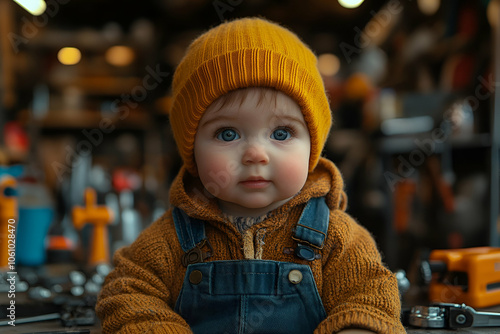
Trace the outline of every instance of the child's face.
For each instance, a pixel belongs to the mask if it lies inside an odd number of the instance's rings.
[[[218,199],[221,209],[227,214],[237,216],[260,216],[282,205],[301,190],[307,178],[310,152],[310,139],[308,129],[298,104],[284,93],[265,88],[246,88],[247,94],[244,100],[235,100],[222,105],[216,101],[208,108],[200,121],[194,144],[194,153],[200,179],[207,190]]]

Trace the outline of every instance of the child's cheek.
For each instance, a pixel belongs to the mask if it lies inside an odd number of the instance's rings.
[[[279,171],[278,176],[282,185],[286,191],[291,193],[292,195],[299,191],[303,186],[307,178],[308,172],[308,159],[305,163],[303,157],[299,157],[295,158],[290,157],[290,158],[286,160],[281,162],[281,166],[279,166]]]
[[[235,163],[230,158],[223,154],[212,153],[209,155],[203,155],[204,159],[198,164],[200,177],[206,189],[214,196],[219,196],[221,191],[229,186],[232,182],[234,173]]]

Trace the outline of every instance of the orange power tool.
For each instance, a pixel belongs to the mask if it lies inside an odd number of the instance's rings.
[[[453,303],[458,304],[463,303],[474,308],[482,308],[500,304],[500,248],[488,247],[479,247],[475,248],[470,248],[446,250],[435,250],[431,252],[429,260],[432,276],[429,288],[429,297],[431,302]]]

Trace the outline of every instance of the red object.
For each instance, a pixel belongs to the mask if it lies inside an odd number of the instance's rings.
[[[121,192],[125,190],[136,190],[140,188],[141,184],[141,179],[137,172],[130,169],[123,168],[119,168],[114,171],[112,175],[112,183],[114,188],[117,192]]]
[[[474,68],[476,63],[476,59],[474,55],[463,54],[455,57],[455,66],[453,70],[452,77],[452,88],[455,90],[459,90],[466,89],[470,84],[473,79]]]
[[[412,210],[412,202],[414,198],[416,191],[416,183],[412,180],[405,180],[395,185],[396,186],[394,194],[394,227],[397,232],[400,233],[406,232],[408,228]]]
[[[430,156],[427,161],[427,166],[431,177],[443,202],[444,207],[447,212],[453,212],[455,209],[455,199],[452,187],[444,178],[441,174],[440,169],[441,169],[440,164],[438,160],[435,156]]]
[[[474,6],[470,5],[463,5],[460,9],[458,16],[458,27],[457,25],[458,35],[459,35],[466,39],[470,39],[474,38],[477,34],[478,28],[478,19],[479,15],[477,10]]]
[[[54,236],[50,236],[48,245],[47,249],[50,250],[70,250],[74,249],[74,247],[73,242],[69,239],[63,236],[59,236],[58,235]]]
[[[26,152],[29,147],[29,139],[27,134],[18,122],[13,121],[11,122],[7,122],[4,127],[4,139],[6,147],[9,149],[17,151]]]

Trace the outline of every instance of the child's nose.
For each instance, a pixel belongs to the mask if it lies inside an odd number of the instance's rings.
[[[249,144],[245,149],[242,159],[243,164],[247,165],[248,164],[267,164],[269,161],[269,157],[265,148],[260,144]]]

